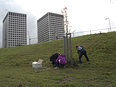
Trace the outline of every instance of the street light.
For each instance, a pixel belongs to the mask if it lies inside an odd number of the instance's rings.
[[[111,27],[110,18],[109,17],[104,20],[108,20],[109,21],[109,25],[108,32],[111,31]]]
[[[74,36],[74,34],[76,30],[75,30],[71,33],[73,33],[73,38]]]

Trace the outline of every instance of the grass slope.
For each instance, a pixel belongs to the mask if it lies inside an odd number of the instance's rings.
[[[50,42],[36,44],[32,45],[17,47],[8,48],[4,48],[0,49],[0,87],[116,87],[116,32],[109,32],[111,33],[89,35],[78,37],[72,38],[72,48],[73,58],[78,62],[78,56],[76,52],[75,45],[82,45],[86,48],[90,62],[88,63],[83,56],[82,60],[83,64],[80,65],[78,64],[78,67],[68,67],[61,69],[54,70],[49,60],[49,58],[53,53],[58,52],[62,53],[63,55],[63,40],[59,40]],[[35,70],[31,68],[33,67],[31,65],[33,61],[38,61],[39,57],[40,58],[44,60],[43,65],[46,69],[39,69],[36,73]]]

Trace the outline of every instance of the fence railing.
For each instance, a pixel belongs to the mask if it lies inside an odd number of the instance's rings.
[[[86,35],[95,34],[100,33],[104,33],[116,31],[116,27],[112,27],[111,29],[109,28],[100,29],[92,30],[85,31],[75,32],[71,33],[71,37],[76,37]],[[37,38],[29,38],[28,44],[33,44],[37,43]]]
[[[92,34],[103,33],[111,32],[116,31],[116,27],[112,27],[111,29],[109,28],[99,29],[86,31],[74,32],[72,33],[72,37],[76,37],[86,35]]]

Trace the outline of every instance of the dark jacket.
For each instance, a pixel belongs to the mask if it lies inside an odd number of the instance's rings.
[[[56,60],[59,55],[60,54],[56,53],[54,54],[50,57],[50,61],[53,61],[51,62],[55,61],[56,61]]]

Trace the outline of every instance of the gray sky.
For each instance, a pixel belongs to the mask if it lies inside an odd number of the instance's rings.
[[[32,42],[33,41],[34,44],[37,40],[34,38],[37,38],[37,31],[36,33],[37,30],[36,25],[37,27],[36,22],[37,24],[36,20],[37,22],[37,17],[32,14],[31,12],[27,11],[20,6],[20,5],[15,2],[15,0],[0,0],[0,49],[2,46],[2,32],[3,24],[3,20],[6,15],[8,11],[22,13],[27,14],[27,22],[28,20],[27,25],[27,38],[30,38],[28,37],[33,38]],[[29,44],[29,39],[28,42]]]
[[[7,12],[9,11],[23,13],[27,14],[28,18],[27,17],[28,23],[28,36],[30,36],[32,38],[36,38],[37,36],[37,31],[36,27],[37,25],[36,23],[37,19],[38,19],[48,12],[52,12],[62,14],[61,11],[65,6],[68,8],[67,11],[69,23],[69,26],[73,26],[71,28],[71,32],[75,31],[74,30],[77,32],[81,31],[85,31],[99,29],[108,28],[109,26],[108,20],[105,20],[105,18],[109,17],[111,22],[111,26],[114,27],[116,27],[116,0],[0,0],[0,48],[2,45],[2,21]],[[34,39],[33,40],[36,42]]]

